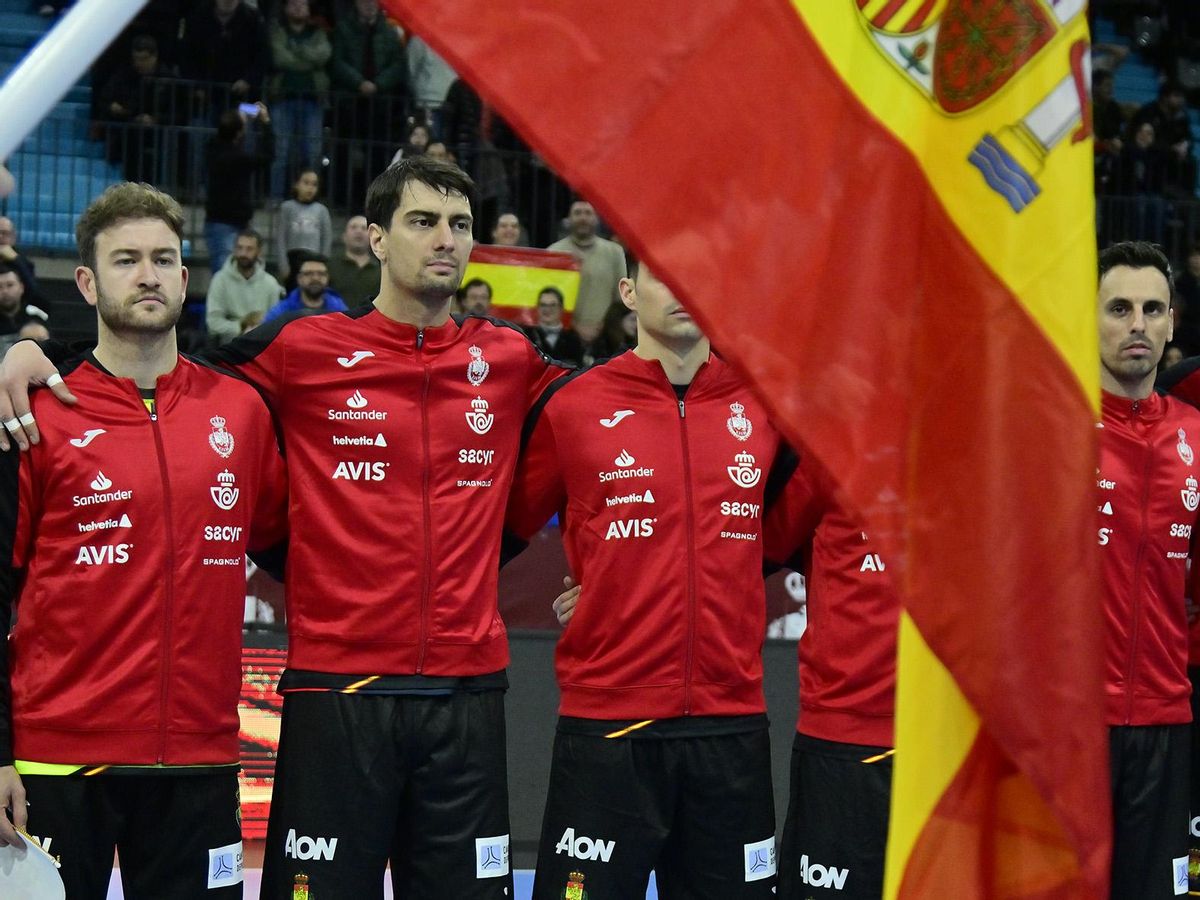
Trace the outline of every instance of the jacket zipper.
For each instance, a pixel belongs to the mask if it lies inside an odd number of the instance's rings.
[[[684,702],[683,716],[691,715],[691,695],[694,659],[694,648],[696,621],[695,558],[695,531],[692,483],[689,448],[687,436],[686,413],[684,400],[678,400],[685,494],[685,510],[687,553],[687,629],[685,653]]]
[[[421,398],[421,415],[423,450],[422,471],[422,485],[424,540],[424,563],[422,573],[422,586],[420,620],[419,651],[416,673],[421,674],[424,668],[429,629],[428,612],[431,591],[433,550],[432,545],[432,518],[430,494],[430,445],[428,411],[427,405],[430,380],[430,368],[423,355],[424,332],[422,328],[417,334],[416,348],[422,360],[423,370],[423,382]]]
[[[150,418],[163,490],[166,557],[165,588],[165,607],[163,612],[162,639],[160,651],[160,664],[161,676],[159,710],[159,748],[156,761],[162,765],[165,761],[167,734],[167,715],[169,695],[170,652],[174,598],[175,546],[173,530],[174,523],[172,497],[164,447],[157,412],[157,399],[154,411]]]
[[[1134,681],[1135,675],[1134,664],[1140,632],[1141,609],[1142,605],[1140,587],[1142,567],[1141,563],[1144,553],[1147,539],[1149,514],[1148,505],[1153,454],[1152,442],[1147,442],[1143,472],[1142,496],[1141,500],[1142,518],[1139,540],[1134,562],[1132,592],[1132,618],[1133,628],[1130,641],[1125,683],[1126,687],[1127,705],[1124,724],[1128,725],[1132,722],[1135,688]],[[1131,412],[1135,421],[1131,424],[1136,425],[1136,418],[1139,412],[1139,405],[1135,400]]]

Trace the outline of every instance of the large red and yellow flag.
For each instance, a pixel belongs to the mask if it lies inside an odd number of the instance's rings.
[[[888,896],[907,898],[1096,898],[1105,896],[1110,838],[1093,495],[1098,374],[1094,311],[1095,273],[1084,0],[602,0],[434,3],[388,0],[386,5],[449,60],[684,298],[723,352],[752,379],[788,434],[825,462],[893,560],[904,604]]]

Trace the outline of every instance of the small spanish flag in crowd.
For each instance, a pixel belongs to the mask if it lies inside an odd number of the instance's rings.
[[[1098,384],[1095,312],[1095,250],[1085,0],[614,0],[429,3],[385,0],[397,17],[436,48],[686,301],[725,356],[750,378],[788,436],[826,464],[887,554],[903,598],[894,789],[886,895],[899,898],[1094,898],[1106,896],[1111,841],[1093,490]]]
[[[492,315],[509,319],[524,325],[535,325],[538,294],[547,287],[557,288],[564,296],[564,324],[569,325],[579,288],[580,262],[569,253],[531,248],[476,244],[464,273],[463,284],[477,277],[487,282],[492,291]]]

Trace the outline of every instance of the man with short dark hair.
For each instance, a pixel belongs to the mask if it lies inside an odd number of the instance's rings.
[[[1098,304],[1102,396],[1097,498],[1103,605],[1108,636],[1106,686],[1112,772],[1114,834],[1112,893],[1113,900],[1154,900],[1186,893],[1187,888],[1191,689],[1187,673],[1187,578],[1200,506],[1200,472],[1192,445],[1200,435],[1200,412],[1176,399],[1154,392],[1157,366],[1172,335],[1170,266],[1159,248],[1143,242],[1124,242],[1100,253]]]
[[[19,334],[24,326],[32,322],[46,324],[49,319],[48,314],[38,306],[25,302],[25,287],[16,268],[6,262],[0,261],[0,342],[6,336]]]
[[[579,365],[583,363],[584,349],[582,341],[577,332],[563,324],[564,300],[562,292],[554,286],[548,286],[540,291],[537,300],[537,324],[526,329],[530,338],[543,352],[552,357]]]
[[[345,298],[348,305],[357,306],[368,302],[379,292],[381,272],[380,262],[371,251],[367,218],[362,215],[353,215],[347,220],[343,235],[344,252],[331,259],[329,265],[330,286]]]
[[[145,185],[126,183],[111,187],[82,215],[76,230],[80,259],[75,284],[99,317],[96,349],[64,363],[58,388],[78,395],[79,405],[62,405],[47,393],[35,398],[32,412],[3,424],[9,431],[39,419],[45,441],[27,454],[0,453],[0,619],[7,629],[15,606],[18,621],[8,640],[0,640],[0,808],[0,843],[21,847],[20,827],[58,857],[68,898],[104,898],[118,850],[125,896],[172,900],[243,897],[239,794],[238,700],[247,548],[268,549],[284,538],[285,478],[269,411],[250,385],[178,354],[175,329],[188,283],[181,250],[183,212],[173,199]]]
[[[219,272],[211,279],[206,301],[206,322],[210,338],[217,344],[224,344],[251,328],[260,324],[268,310],[278,301],[284,292],[277,280],[267,272],[261,259],[262,237],[252,229],[245,229],[236,237],[233,253]]]
[[[488,282],[480,278],[473,278],[465,283],[456,294],[460,311],[466,315],[489,315],[491,310],[492,290]]]
[[[573,618],[558,642],[554,664],[562,698],[532,897],[538,900],[577,896],[629,898],[643,896],[652,869],[663,897],[774,898],[776,889],[775,818],[760,655],[765,632],[762,526],[764,511],[795,462],[746,384],[717,356],[683,305],[648,268],[631,261],[630,275],[619,282],[623,303],[637,313],[638,347],[549,387],[530,419],[505,521],[516,539],[527,542],[555,512],[566,510],[562,536],[573,576],[583,583]]]
[[[340,296],[329,288],[328,264],[325,257],[313,252],[300,257],[297,273],[297,287],[283,299],[267,311],[263,321],[270,321],[285,314],[300,312],[331,312],[346,311],[348,307]]]

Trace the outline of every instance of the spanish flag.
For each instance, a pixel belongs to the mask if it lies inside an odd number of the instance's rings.
[[[1085,0],[607,0],[433,3],[387,0],[395,15],[428,40],[584,196],[683,298],[727,357],[750,377],[788,435],[821,458],[883,546],[903,597],[894,791],[886,895],[904,898],[1105,898],[1111,841],[1093,492],[1098,385],[1094,241]]]
[[[564,324],[568,325],[578,294],[581,264],[572,254],[532,248],[476,244],[473,250],[463,277],[464,284],[475,278],[483,279],[492,289],[492,315],[512,320],[525,325],[536,324],[537,299],[541,291],[548,287],[556,288],[564,295]]]

